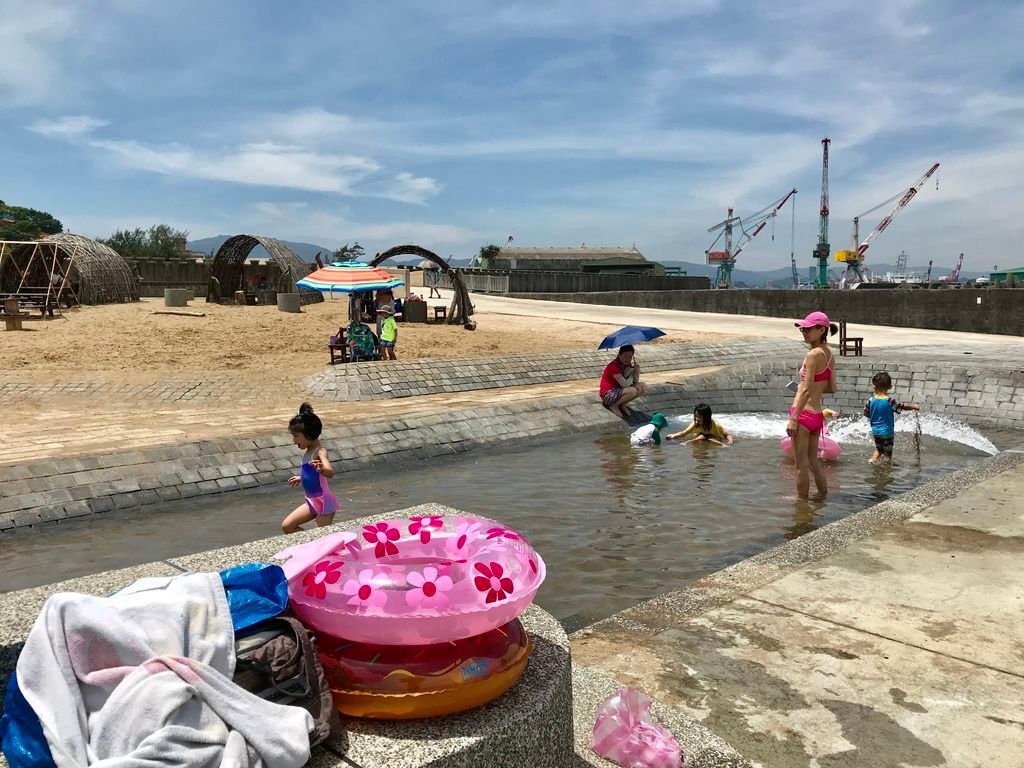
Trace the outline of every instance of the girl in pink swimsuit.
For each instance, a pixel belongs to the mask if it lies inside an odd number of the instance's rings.
[[[836,392],[834,357],[828,347],[827,336],[838,332],[837,325],[831,324],[825,312],[811,312],[804,320],[795,323],[810,348],[800,369],[800,382],[790,412],[790,417],[786,430],[793,443],[793,455],[798,469],[797,488],[798,496],[802,499],[808,498],[810,474],[814,477],[818,498],[827,495],[827,479],[818,456],[818,443],[826,419],[822,412],[821,395]]]
[[[329,488],[328,480],[335,474],[326,452],[319,439],[322,432],[322,422],[308,403],[302,403],[298,413],[289,421],[289,429],[295,445],[304,451],[300,473],[289,478],[288,485],[292,487],[302,486],[305,498],[304,503],[291,512],[282,522],[283,533],[294,533],[299,531],[304,523],[315,520],[317,527],[330,525],[339,507],[339,502]]]

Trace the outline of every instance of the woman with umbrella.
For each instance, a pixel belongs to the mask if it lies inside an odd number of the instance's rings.
[[[601,343],[599,349],[619,347],[617,356],[605,367],[601,377],[599,392],[603,405],[619,418],[626,418],[629,414],[629,409],[623,410],[623,406],[647,392],[647,385],[640,381],[640,365],[635,359],[634,343],[646,341],[666,335],[659,329],[648,327],[627,326],[606,337]]]

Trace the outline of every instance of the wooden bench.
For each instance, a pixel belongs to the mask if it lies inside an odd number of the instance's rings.
[[[438,305],[433,307],[434,319],[437,320],[439,319],[442,320],[446,319],[447,315],[447,307],[443,305]]]
[[[840,356],[846,356],[852,352],[853,356],[863,356],[863,337],[849,337],[847,334],[847,321],[841,320],[839,323],[839,340]]]
[[[22,322],[27,320],[30,321],[37,321],[47,319],[45,315],[32,315],[20,311],[19,303],[16,298],[6,298],[4,301],[4,309],[0,316],[5,322],[5,328],[7,331],[18,330],[23,330]]]

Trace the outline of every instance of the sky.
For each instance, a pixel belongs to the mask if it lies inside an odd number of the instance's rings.
[[[733,205],[740,216],[753,215],[796,187],[794,252],[804,272],[817,237],[822,136],[830,136],[831,239],[833,250],[850,247],[851,219],[910,186],[935,161],[941,169],[867,253],[867,261],[892,262],[903,248],[913,264],[950,265],[964,251],[966,270],[1024,264],[1024,3],[940,0],[793,0],[781,3],[716,0],[550,0],[534,3],[451,0],[409,3],[105,0],[0,0],[0,136],[3,158],[0,200],[53,212],[69,231],[103,237],[116,229],[167,223],[200,237],[244,232],[331,246],[359,240],[370,253],[411,241],[444,255],[470,256],[486,243],[538,246],[637,246],[649,259],[701,261],[714,236],[707,232]],[[790,263],[790,204],[739,257],[744,269],[776,268]],[[884,208],[864,218],[862,236],[883,217]]]

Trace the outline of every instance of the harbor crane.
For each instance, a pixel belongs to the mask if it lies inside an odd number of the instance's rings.
[[[709,228],[708,232],[720,232],[706,253],[707,264],[717,263],[717,270],[713,285],[717,288],[732,288],[732,273],[738,256],[750,241],[754,239],[765,227],[769,220],[773,220],[787,201],[798,192],[795,188],[760,211],[746,218],[734,216],[734,209],[729,207],[726,219]],[[738,227],[742,233],[738,242],[734,248],[733,241],[734,229]],[[712,250],[724,237],[724,250]]]
[[[823,151],[822,174],[818,240],[813,256],[818,264],[816,286],[822,288],[829,286],[828,273],[828,261],[830,253],[830,247],[828,230],[829,212],[829,203],[828,182],[829,148],[830,140],[827,136],[821,140]]]
[[[853,219],[852,249],[836,251],[836,260],[846,264],[847,268],[841,282],[841,287],[846,287],[869,281],[870,276],[864,265],[863,255],[870,246],[873,240],[891,224],[893,220],[910,202],[939,167],[940,163],[934,163],[913,185],[861,214]],[[859,223],[861,218],[895,201],[896,205],[878,224],[861,243],[859,236]]]
[[[964,258],[964,254],[960,253],[959,258],[955,266],[948,275],[938,278],[939,282],[949,285],[955,285],[959,284],[959,280]]]

